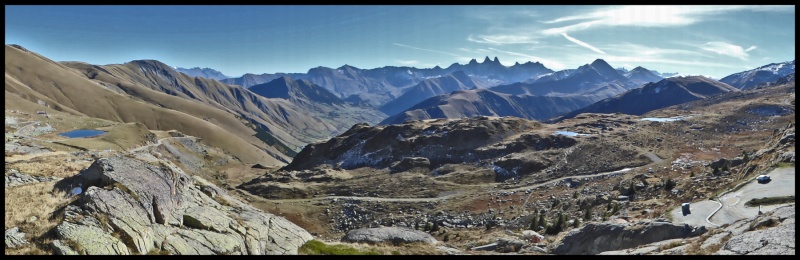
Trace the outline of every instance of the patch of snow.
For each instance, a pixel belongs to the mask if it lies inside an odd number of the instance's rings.
[[[568,131],[555,131],[554,134],[555,135],[576,136],[588,136],[591,134],[585,134]]]
[[[691,115],[687,116],[678,116],[665,118],[653,117],[642,118],[641,120],[644,121],[666,122],[670,122],[682,120],[692,117],[696,115]]]

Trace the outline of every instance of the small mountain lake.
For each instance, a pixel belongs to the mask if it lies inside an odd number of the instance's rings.
[[[80,138],[93,137],[105,134],[106,133],[105,131],[86,129],[77,129],[79,130],[74,130],[57,134],[60,136],[62,136],[70,138]]]

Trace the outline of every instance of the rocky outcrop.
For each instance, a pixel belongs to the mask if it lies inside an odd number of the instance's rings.
[[[782,207],[761,216],[753,220],[744,219],[734,223],[727,228],[726,234],[730,234],[731,238],[725,244],[716,254],[731,255],[795,255],[795,240],[796,236],[795,223],[795,204],[789,206]]]
[[[19,172],[19,171],[13,169],[9,169],[8,175],[5,175],[5,187],[11,187],[25,184],[41,182],[47,182],[59,180],[62,178],[54,177],[50,177],[32,176],[25,174]]]
[[[607,223],[589,223],[585,226],[579,229],[574,229],[565,236],[560,243],[555,246],[552,253],[560,255],[592,255],[607,251],[617,250],[635,247],[659,241],[678,238],[686,238],[696,236],[706,232],[705,227],[695,228],[688,225],[681,225],[664,222],[651,222],[651,223],[632,225]]]
[[[689,239],[676,239],[657,242],[625,250],[618,250],[602,252],[601,255],[694,255],[698,254],[709,255],[795,255],[795,205],[791,204],[766,213],[754,219],[742,219],[729,225],[725,225],[720,228],[711,230],[705,235]],[[677,245],[673,248],[669,245]]]
[[[324,164],[332,165],[344,169],[354,169],[362,167],[385,168],[394,165],[416,167],[428,164],[433,168],[452,163],[476,163],[483,162],[490,163],[505,155],[526,150],[537,151],[569,147],[578,143],[573,138],[557,135],[525,134],[513,137],[524,132],[541,128],[541,124],[537,122],[513,117],[496,118],[484,117],[455,120],[417,121],[399,125],[379,126],[370,127],[364,124],[356,125],[341,135],[325,142],[308,145],[297,155],[293,161],[281,170],[302,170],[311,169]]]
[[[375,244],[389,242],[387,243],[397,244],[421,242],[430,244],[434,244],[438,241],[434,237],[427,233],[422,231],[407,228],[397,227],[381,227],[377,228],[366,228],[351,230],[341,239],[343,242],[360,243],[368,243]]]
[[[25,233],[21,232],[20,233],[19,227],[14,227],[5,231],[5,244],[6,248],[14,248],[22,246],[28,244],[28,241],[25,240]]]
[[[64,211],[64,221],[55,228],[60,249],[55,252],[69,253],[69,249],[81,254],[144,254],[164,251],[175,254],[296,254],[299,247],[313,238],[308,232],[283,218],[266,213],[237,200],[212,184],[196,176],[190,177],[172,163],[160,160],[158,166],[124,156],[97,159],[89,168],[69,180],[87,187],[75,203],[66,207]]]

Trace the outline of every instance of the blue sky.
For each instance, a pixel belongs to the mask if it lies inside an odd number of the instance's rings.
[[[365,69],[387,66],[446,67],[453,63],[465,63],[472,59],[482,61],[485,56],[496,57],[508,67],[515,62],[537,61],[554,70],[575,68],[601,57],[615,67],[632,68],[639,65],[656,71],[706,75],[717,78],[770,63],[795,60],[795,6],[650,6],[584,6],[578,5],[556,6],[415,6],[407,5],[385,6],[332,5],[322,6],[293,5],[265,6],[41,6],[6,5],[5,10],[5,43],[19,45],[57,61],[81,61],[99,65],[124,63],[135,59],[154,59],[177,67],[211,67],[233,77],[248,73],[305,72],[316,66],[338,67],[346,64]]]

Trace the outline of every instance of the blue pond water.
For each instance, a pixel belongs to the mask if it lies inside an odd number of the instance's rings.
[[[584,134],[568,131],[556,131],[553,133],[558,135],[573,136],[587,136],[590,134]]]
[[[74,130],[58,134],[60,136],[62,136],[70,138],[78,138],[91,137],[101,135],[107,133],[104,131],[97,130],[81,129],[77,129],[79,130]]]

